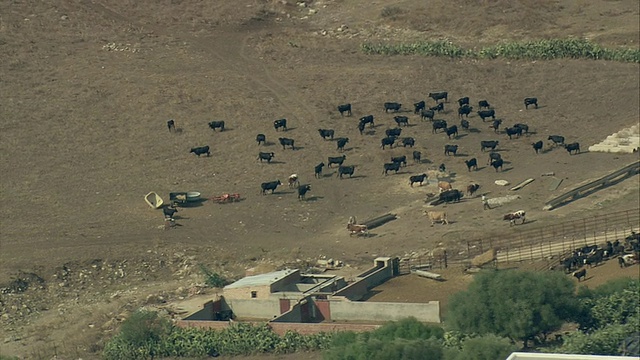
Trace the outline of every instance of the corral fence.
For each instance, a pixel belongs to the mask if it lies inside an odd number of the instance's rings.
[[[425,269],[430,268],[439,269],[457,265],[471,266],[473,259],[492,251],[496,252],[493,263],[502,264],[517,263],[527,261],[547,260],[546,264],[541,264],[541,269],[558,264],[563,255],[569,254],[577,248],[595,244],[602,245],[609,241],[613,242],[618,239],[624,245],[624,238],[628,236],[633,232],[640,232],[640,209],[629,209],[598,216],[586,217],[580,220],[569,221],[531,229],[521,230],[521,225],[517,225],[510,228],[510,233],[495,234],[481,238],[465,241],[459,248],[435,251],[431,254],[400,259],[399,265],[400,273],[408,273],[412,269]]]

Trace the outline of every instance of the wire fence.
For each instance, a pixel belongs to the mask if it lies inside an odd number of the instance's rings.
[[[559,261],[563,254],[567,254],[578,248],[596,244],[601,245],[609,241],[614,242],[618,240],[624,243],[624,238],[635,232],[640,232],[640,209],[629,209],[598,216],[586,217],[582,219],[529,229],[521,231],[519,226],[513,226],[507,234],[491,234],[484,237],[467,241],[457,248],[450,248],[440,253],[404,259],[401,260],[401,272],[407,272],[411,269],[430,268],[444,268],[454,265],[462,265],[469,266],[473,259],[489,252],[495,252],[494,262],[499,263],[516,263],[524,261],[551,260],[543,266],[548,267]]]

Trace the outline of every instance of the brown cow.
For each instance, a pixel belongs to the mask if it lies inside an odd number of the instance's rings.
[[[471,196],[479,189],[480,185],[475,183],[467,186],[467,193],[470,197]]]
[[[438,187],[441,193],[442,192],[447,191],[452,189],[452,185],[448,182],[444,181],[439,181],[438,183]]]
[[[447,217],[447,213],[442,211],[426,211],[425,209],[425,213],[428,217],[431,222],[431,227],[432,225],[433,227],[436,222],[440,222],[444,225],[445,224],[449,224]]]

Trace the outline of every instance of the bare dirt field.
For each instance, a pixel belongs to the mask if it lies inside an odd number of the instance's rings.
[[[242,0],[231,2],[99,0],[48,1],[26,0],[0,2],[0,169],[3,173],[0,245],[0,284],[7,290],[0,298],[0,353],[47,359],[55,353],[86,358],[93,356],[126,313],[143,304],[157,302],[149,293],[171,299],[201,292],[200,263],[230,278],[239,278],[248,267],[308,266],[322,256],[341,260],[355,269],[365,269],[377,255],[393,256],[450,245],[490,232],[517,233],[502,218],[503,213],[525,208],[532,227],[624,209],[637,209],[640,199],[637,176],[550,212],[542,211],[544,202],[574,187],[638,160],[638,154],[589,153],[586,148],[615,132],[638,123],[640,104],[638,64],[587,60],[513,61],[365,55],[360,45],[446,39],[469,48],[513,40],[579,37],[610,47],[638,47],[640,15],[637,1],[436,0],[427,2],[307,1],[302,5],[290,1]],[[537,180],[518,192],[520,200],[485,212],[478,197],[465,197],[460,203],[444,206],[453,224],[431,227],[423,215],[425,194],[438,191],[433,183],[409,187],[407,178],[445,163],[448,181],[461,190],[473,181],[481,185],[480,192],[496,198],[511,192],[493,183],[500,178],[514,184],[531,177]],[[432,131],[430,123],[413,114],[412,104],[421,100],[435,106],[428,93],[448,90],[449,100],[437,118],[459,125],[456,99],[468,95],[475,108],[479,99],[488,100],[505,126],[526,122],[532,134],[511,140],[503,133],[494,133],[474,112],[468,117],[472,127],[454,139]],[[180,209],[177,229],[164,231],[162,212],[148,208],[142,197],[153,190],[166,200],[170,191],[200,191],[204,197],[239,192],[244,200],[230,204],[203,203],[199,206]],[[335,129],[336,137],[348,137],[345,165],[357,166],[353,178],[337,179],[335,169],[325,168],[322,178],[313,178],[314,165],[340,154],[334,141],[321,139],[318,128]],[[350,215],[362,221],[391,211],[399,218],[372,231],[372,237],[350,238],[345,228]],[[407,115],[410,122],[401,135],[416,138],[415,148],[380,149],[385,129],[395,127],[394,115]],[[299,201],[295,190],[281,185],[274,194],[260,195],[260,183],[285,178],[294,172],[312,188],[305,201]],[[412,150],[422,151],[423,163],[410,163],[397,174],[382,175],[383,164],[393,156],[411,155]],[[488,155],[480,151],[480,140],[497,140],[505,165],[501,173],[486,165]],[[580,144],[583,152],[573,156],[545,141],[553,133]],[[376,126],[361,135],[356,128],[359,117],[374,114]],[[553,172],[564,181],[555,192],[540,174]],[[383,102],[402,102],[400,114],[384,113]],[[190,155],[191,147],[210,145],[211,157]],[[351,102],[354,115],[342,118],[335,106]],[[256,160],[259,151],[275,152],[274,162],[267,164]],[[522,99],[537,96],[540,108],[525,110]],[[288,132],[275,132],[273,120],[287,118]],[[278,137],[294,138],[296,150],[281,148]],[[458,156],[444,156],[444,144],[459,144]],[[225,132],[211,131],[208,121],[225,120]],[[468,172],[463,159],[478,158],[479,170]],[[530,143],[545,140],[544,152],[536,156]],[[170,133],[165,123],[175,118],[178,132]],[[256,144],[258,132],[267,135],[267,145]],[[445,300],[446,292],[440,297],[425,296],[424,300]]]

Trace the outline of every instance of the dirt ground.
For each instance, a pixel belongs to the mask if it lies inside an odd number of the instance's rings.
[[[640,15],[636,1],[429,1],[376,2],[308,1],[302,5],[288,1],[242,0],[230,2],[98,0],[49,1],[26,0],[0,3],[0,98],[0,168],[3,172],[0,245],[0,284],[12,290],[1,295],[0,353],[44,358],[56,353],[88,357],[126,314],[141,304],[188,296],[202,291],[201,263],[230,278],[238,278],[250,267],[306,266],[323,257],[342,260],[356,270],[369,267],[375,255],[394,256],[445,246],[509,226],[501,219],[504,212],[525,209],[534,226],[637,207],[640,201],[638,176],[550,212],[541,211],[544,202],[569,189],[638,160],[638,155],[591,153],[586,148],[613,133],[638,122],[640,105],[638,64],[580,60],[529,61],[461,60],[415,56],[370,56],[359,51],[362,43],[406,42],[428,39],[448,39],[463,46],[478,47],[503,41],[577,36],[608,46],[638,47]],[[479,198],[463,198],[463,202],[444,207],[452,220],[451,226],[430,227],[423,215],[425,194],[436,191],[434,184],[409,187],[407,178],[443,164],[447,165],[447,178],[457,189],[475,181],[490,198],[508,194],[508,189],[493,184],[499,178],[514,184],[531,177],[537,180],[517,193],[521,199],[495,210],[482,211]],[[473,113],[469,118],[472,130],[450,140],[412,113],[411,106],[436,91],[448,91],[451,96],[439,118],[458,125],[456,98],[470,96],[473,105],[486,98],[506,125],[527,123],[532,134],[511,140],[503,133],[496,134]],[[231,204],[204,203],[178,211],[178,229],[163,231],[162,213],[146,206],[142,196],[153,190],[167,200],[170,191],[200,191],[205,198],[226,193],[241,193],[242,201]],[[333,141],[321,139],[318,128],[335,128],[336,137],[348,137],[345,165],[357,165],[354,178],[341,180],[326,166],[322,178],[313,178],[313,166],[339,154]],[[402,102],[401,114],[411,118],[402,135],[416,138],[416,148],[380,149],[384,130],[395,126],[392,114],[383,112],[383,102]],[[351,215],[362,221],[391,211],[398,219],[373,230],[369,238],[350,238],[344,226]],[[312,188],[305,201],[299,201],[295,190],[282,185],[273,195],[260,195],[260,182],[285,179],[293,172]],[[565,135],[567,142],[579,142],[584,152],[574,156],[545,142],[545,151],[537,156],[529,144],[553,134]],[[383,165],[391,156],[410,155],[412,150],[422,151],[423,164],[410,163],[397,174],[381,175]],[[506,162],[501,174],[486,165],[487,155],[479,151],[480,140],[500,140],[499,150]],[[356,128],[359,117],[374,114],[376,126],[361,136]],[[197,157],[189,153],[190,147],[210,145],[212,157]],[[564,180],[556,191],[548,191],[548,171]],[[342,118],[335,106],[351,102],[354,115]],[[255,160],[260,150],[276,153],[270,165]],[[524,110],[523,97],[537,96],[540,108]],[[281,149],[278,137],[294,138],[297,150]],[[213,132],[206,124],[213,120],[225,120],[225,132]],[[289,130],[276,133],[272,121],[286,117]],[[458,157],[443,155],[444,144],[459,144]],[[468,172],[463,160],[476,156],[480,170]],[[165,124],[170,118],[176,121],[178,131],[170,134]],[[258,147],[255,134],[265,133],[268,143]]]

